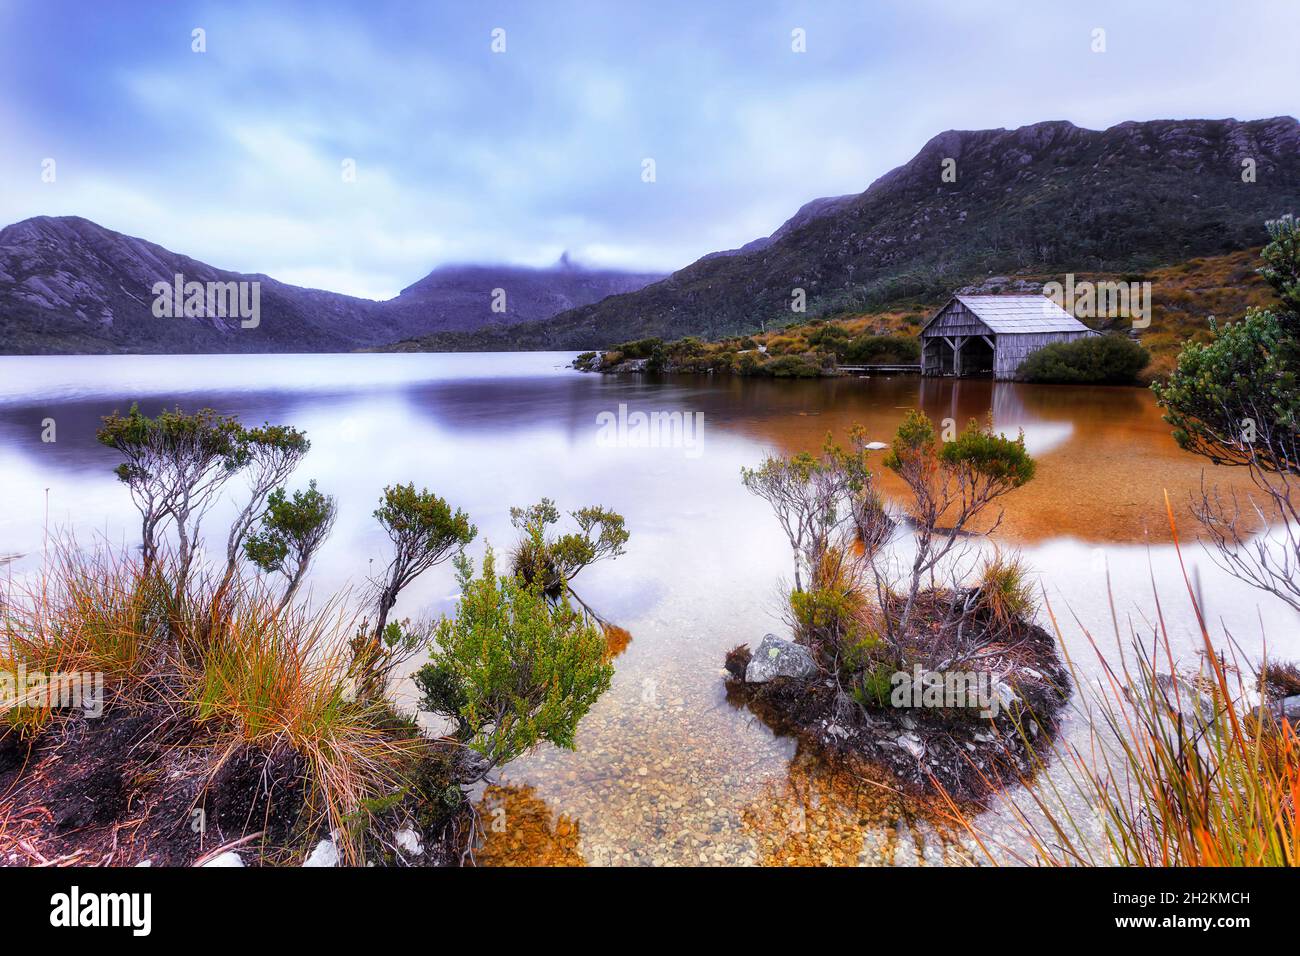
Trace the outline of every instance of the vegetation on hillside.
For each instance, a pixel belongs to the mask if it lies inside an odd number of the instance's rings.
[[[1291,117],[1243,123],[1229,120],[1129,122],[1103,131],[1086,130],[1058,121],[1018,129],[952,132],[933,139],[912,161],[883,177],[858,197],[804,221],[754,252],[706,257],[646,288],[569,311],[544,322],[456,337],[433,337],[413,343],[415,349],[607,349],[620,341],[649,337],[722,339],[790,321],[793,290],[805,292],[808,318],[876,313],[911,302],[938,303],[952,291],[997,275],[1077,274],[1139,275],[1195,257],[1215,257],[1264,242],[1263,219],[1294,208],[1300,192],[1300,129]],[[1266,157],[1272,171],[1247,185],[1240,179],[1240,156]],[[956,182],[940,181],[941,159],[961,155]]]

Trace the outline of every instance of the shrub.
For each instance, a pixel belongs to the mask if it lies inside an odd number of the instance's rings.
[[[164,411],[154,418],[143,415],[134,403],[125,416],[115,414],[105,417],[97,433],[98,442],[121,453],[125,461],[116,468],[117,477],[128,487],[142,518],[142,553],[146,571],[158,557],[160,532],[170,524],[175,526],[178,542],[176,575],[178,579],[177,593],[183,590],[194,555],[199,526],[204,515],[219,496],[223,484],[244,464],[244,431],[235,419],[205,408],[191,415],[180,410]]]
[[[778,378],[816,378],[822,376],[822,368],[820,364],[814,361],[807,355],[782,355],[767,362],[762,366],[763,373]]]
[[[462,510],[453,511],[446,501],[425,489],[418,492],[410,483],[386,487],[375,516],[393,543],[394,554],[382,576],[377,598],[376,621],[372,632],[360,632],[354,642],[355,666],[358,680],[358,695],[366,699],[378,698],[388,669],[396,663],[398,650],[410,650],[401,639],[403,633],[389,631],[387,619],[402,590],[424,572],[461,553],[477,534],[477,529]]]
[[[472,562],[462,555],[457,558],[461,595],[454,618],[443,618],[430,645],[431,659],[414,677],[422,696],[421,707],[455,721],[457,738],[482,756],[479,779],[496,766],[521,755],[542,741],[572,750],[577,724],[609,685],[614,668],[606,661],[607,642],[601,630],[572,608],[565,597],[551,602],[538,584],[528,584],[513,575],[496,576],[494,554],[488,548],[480,577],[474,578]]]
[[[916,337],[887,335],[883,336],[865,334],[854,338],[841,356],[845,364],[874,364],[909,363],[919,361],[920,355],[920,342]]]
[[[838,357],[842,357],[847,349],[852,338],[851,332],[841,326],[833,325],[822,325],[807,335],[807,344],[820,350],[834,353]]]
[[[852,695],[859,705],[868,709],[880,709],[891,705],[891,694],[893,687],[892,677],[895,672],[895,666],[888,662],[883,661],[875,663],[860,673],[852,685]]]
[[[1138,375],[1149,363],[1150,355],[1140,344],[1123,335],[1087,336],[1068,342],[1053,343],[1029,355],[1019,366],[1018,375],[1026,381],[1038,383],[1119,384],[1130,384],[1136,381]]]
[[[303,581],[311,560],[332,529],[337,510],[334,498],[318,492],[314,478],[306,490],[295,491],[291,499],[282,487],[275,489],[268,495],[266,510],[262,517],[262,529],[248,536],[244,543],[245,553],[252,562],[265,572],[280,572],[289,580],[280,602],[280,608],[286,607],[292,600]]]
[[[622,515],[599,506],[584,507],[570,514],[579,530],[547,539],[547,529],[559,521],[559,512],[551,498],[543,498],[541,502],[527,508],[511,507],[511,523],[525,535],[513,553],[513,573],[527,583],[539,585],[545,594],[554,598],[569,589],[571,581],[582,569],[599,560],[616,558],[624,554],[623,547],[629,538]]]
[[[649,359],[657,353],[662,353],[664,346],[663,340],[656,337],[632,341],[615,346],[614,351],[621,353],[624,359]]]

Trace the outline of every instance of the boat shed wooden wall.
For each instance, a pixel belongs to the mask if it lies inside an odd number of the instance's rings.
[[[927,338],[934,337],[965,335],[969,336],[990,334],[990,330],[974,313],[958,300],[953,299],[924,331],[923,336]]]
[[[1020,333],[1014,334],[1004,333],[995,335],[994,378],[1000,380],[1011,380],[1016,378],[1019,366],[1029,354],[1053,343],[1071,341],[1086,336],[1088,332],[1061,332]]]

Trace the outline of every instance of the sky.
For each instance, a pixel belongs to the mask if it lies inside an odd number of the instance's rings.
[[[1249,4],[1180,0],[1075,3],[1055,0],[806,0],[604,0],[262,3],[104,0],[0,0],[0,225],[37,215],[78,215],[225,269],[265,273],[285,282],[387,299],[440,264],[473,262],[550,265],[565,251],[586,265],[666,272],[770,233],[811,198],[859,192],[944,130],[998,128],[1062,119],[1096,130],[1127,120],[1234,117],[1245,120],[1300,113],[1300,1],[1258,0]]]

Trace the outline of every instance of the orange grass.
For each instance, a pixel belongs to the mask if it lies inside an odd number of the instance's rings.
[[[1061,763],[1062,784],[1040,763],[1034,784],[1025,779],[1023,794],[1007,796],[1006,805],[1024,840],[1024,848],[994,843],[974,819],[949,802],[953,816],[967,828],[990,859],[1053,865],[1200,866],[1293,866],[1300,862],[1300,740],[1295,727],[1252,702],[1257,680],[1247,680],[1234,655],[1230,661],[1214,645],[1186,571],[1171,508],[1166,500],[1174,543],[1204,648],[1199,674],[1169,680],[1178,673],[1158,593],[1155,597],[1156,626],[1148,642],[1133,633],[1126,650],[1114,625],[1119,662],[1112,665],[1086,627],[1083,632],[1101,665],[1102,680],[1093,690],[1066,654],[1082,699],[1079,704],[1089,727],[1085,748],[1056,743],[1051,752]],[[1060,641],[1061,629],[1049,602],[1048,610]]]
[[[212,774],[232,755],[249,745],[269,755],[286,744],[304,758],[307,776],[307,831],[326,817],[349,861],[357,861],[356,823],[366,817],[368,802],[400,791],[423,740],[416,733],[396,734],[384,704],[359,704],[352,693],[348,639],[356,622],[340,610],[344,601],[337,597],[316,611],[297,606],[277,611],[278,598],[266,584],[239,582],[218,602],[212,582],[196,574],[183,595],[174,595],[165,564],[147,576],[137,560],[105,551],[85,553],[66,541],[57,543],[41,568],[0,594],[0,671],[103,673],[108,703],[128,702],[160,707],[164,713],[192,718],[196,734],[183,745],[210,747],[216,758]],[[41,702],[0,699],[0,734],[6,723],[24,733],[36,733],[63,714]]]

